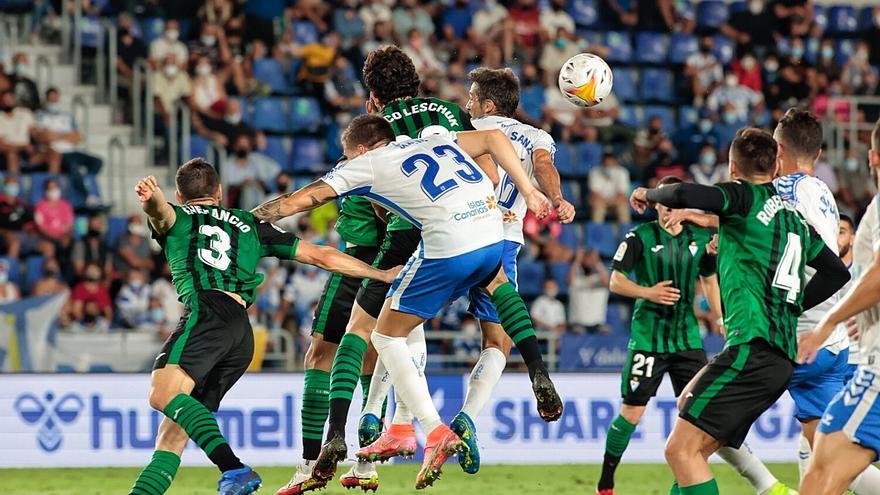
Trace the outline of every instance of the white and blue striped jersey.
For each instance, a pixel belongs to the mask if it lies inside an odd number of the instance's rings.
[[[501,241],[503,237],[502,215],[498,207],[492,183],[473,160],[455,143],[455,133],[448,136],[431,136],[391,143],[340,164],[321,178],[340,196],[361,195],[391,211],[400,215],[422,231],[422,244],[418,256],[426,259],[447,258],[470,252]]]

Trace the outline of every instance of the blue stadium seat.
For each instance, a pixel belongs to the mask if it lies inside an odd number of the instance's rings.
[[[674,77],[671,71],[665,69],[647,68],[642,71],[639,92],[641,99],[648,101],[654,101],[667,103],[671,103],[675,101],[674,82]]]
[[[631,105],[625,105],[620,107],[620,111],[619,118],[620,122],[627,126],[635,128],[640,126],[641,122],[639,114],[639,108],[635,106]]]
[[[718,34],[713,37],[714,42],[713,53],[719,60],[722,65],[729,65],[733,58],[735,51],[735,46],[732,40],[724,35]]]
[[[191,135],[190,140],[190,157],[181,157],[185,160],[195,157],[207,157],[210,151],[210,143],[207,138],[197,135]]]
[[[562,180],[561,187],[563,197],[577,209],[581,209],[584,204],[581,192],[581,184],[579,181],[571,180]]]
[[[809,38],[804,40],[804,59],[811,64],[815,64],[818,59],[820,50],[820,40],[816,38]]]
[[[604,45],[605,43],[603,33],[599,31],[583,29],[577,29],[576,32],[577,36],[583,37],[589,44],[594,45]]]
[[[74,187],[72,183],[69,183],[66,189],[66,196],[76,210],[87,207],[87,202],[88,196],[93,196],[101,199],[101,193],[96,174],[87,174],[83,177],[83,181],[85,188],[85,194],[83,194]]]
[[[276,161],[279,164],[285,164],[290,162],[289,151],[290,146],[285,142],[289,139],[279,136],[266,136],[266,148],[261,152]]]
[[[566,143],[558,143],[554,158],[554,163],[559,173],[565,177],[570,177],[576,175],[574,149],[573,145]]]
[[[655,116],[661,119],[664,131],[668,134],[672,134],[676,127],[675,112],[673,108],[659,105],[649,105],[643,107],[644,117],[644,121],[647,122]]]
[[[25,275],[24,273],[22,288],[24,292],[29,292],[35,282],[42,278],[43,270],[44,257],[40,255],[33,255],[26,258],[25,265]]]
[[[864,32],[870,29],[873,23],[873,7],[867,6],[863,7],[859,15],[858,28],[859,32]]]
[[[855,41],[851,39],[841,39],[836,42],[835,51],[835,62],[841,65],[846,63],[855,51]]]
[[[254,110],[253,125],[256,129],[277,132],[283,132],[288,130],[287,117],[287,107],[283,100],[279,98],[265,97],[254,99]]]
[[[558,286],[560,295],[567,295],[569,291],[568,277],[571,264],[568,262],[555,262],[550,264],[550,275],[556,282]]]
[[[545,103],[545,96],[543,87],[537,84],[529,88],[525,88],[521,91],[520,104],[521,109],[528,115],[535,119],[540,119],[542,114],[542,109]]]
[[[610,52],[606,58],[609,63],[629,63],[632,59],[632,45],[629,33],[623,32],[610,31],[606,35],[605,43]]]
[[[598,9],[597,0],[569,0],[568,5],[568,12],[575,22],[577,26],[588,27],[592,27],[599,23],[600,19]]]
[[[662,64],[666,62],[670,46],[670,40],[668,36],[664,34],[651,32],[641,32],[636,35],[636,62],[646,64]]]
[[[105,364],[91,364],[88,369],[88,373],[113,373],[114,371],[111,365]]]
[[[747,1],[738,0],[737,1],[731,2],[729,6],[729,11],[730,15],[747,10]]]
[[[18,259],[13,257],[0,257],[0,263],[6,264],[8,268],[8,277],[11,282],[17,285],[20,285],[22,281],[21,272],[21,268],[20,263]]]
[[[295,97],[290,100],[289,128],[295,132],[300,131],[316,131],[322,120],[322,115],[319,102],[314,97]]]
[[[162,35],[164,28],[164,19],[157,17],[152,17],[141,20],[141,30],[143,34],[143,42],[147,47],[153,40]]]
[[[695,107],[691,106],[679,106],[678,109],[678,118],[677,122],[679,128],[686,128],[698,122],[699,118],[699,111]]]
[[[565,246],[573,250],[576,250],[580,244],[581,238],[580,225],[573,223],[561,225],[560,235],[557,240]]]
[[[326,138],[327,151],[326,155],[329,161],[332,163],[344,154],[340,139],[342,130],[340,128],[335,122],[330,122],[327,127]]]
[[[823,32],[827,29],[828,23],[828,14],[827,9],[825,6],[814,3],[813,6],[813,12],[814,10],[813,18],[815,23],[821,30]]]
[[[292,89],[289,85],[282,66],[278,61],[272,58],[264,58],[254,60],[253,65],[254,78],[270,86],[272,93],[285,94],[290,93]]]
[[[827,13],[828,23],[826,30],[826,34],[835,35],[850,35],[858,32],[858,22],[855,9],[852,5],[834,5],[829,8]]]
[[[292,23],[291,27],[293,34],[294,40],[297,44],[304,45],[312,43],[317,43],[320,39],[320,34],[317,28],[312,22],[305,20],[300,20]]]
[[[539,295],[543,292],[543,285],[546,275],[545,267],[543,263],[536,261],[519,260],[517,264],[517,276],[518,292],[525,297],[535,297]]]
[[[322,171],[325,163],[324,154],[321,139],[303,137],[294,139],[292,151],[288,169],[294,173],[314,173]]]
[[[35,204],[43,198],[43,190],[46,182],[50,179],[60,180],[60,177],[47,173],[40,172],[30,173],[30,187],[28,196],[24,198],[30,205],[37,205]]]
[[[128,225],[128,218],[124,216],[110,216],[107,220],[107,230],[106,237],[108,246],[112,248],[115,247],[120,237],[127,231]]]
[[[602,223],[586,222],[584,240],[585,247],[596,250],[602,257],[609,258],[614,255],[618,245],[618,236],[614,224],[608,223]]]
[[[597,143],[582,142],[577,144],[576,150],[575,169],[578,177],[586,177],[592,168],[599,165],[601,163],[603,151],[602,145]]]
[[[638,100],[637,89],[637,74],[635,69],[617,66],[612,69],[613,81],[613,90],[617,98],[622,102],[632,102]]]
[[[669,45],[669,55],[668,62],[675,64],[684,64],[688,57],[692,54],[698,51],[698,40],[694,35],[675,33],[671,37]]]
[[[726,2],[719,0],[704,0],[697,5],[697,27],[701,29],[717,29],[728,20],[728,8]]]
[[[628,313],[629,313],[627,305],[618,303],[608,304],[606,311],[606,324],[614,335],[624,335],[629,332],[629,320]]]

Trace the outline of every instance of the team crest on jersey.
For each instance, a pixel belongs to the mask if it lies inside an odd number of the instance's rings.
[[[518,217],[514,212],[510,211],[505,211],[503,214],[503,222],[507,224],[510,223],[514,223],[518,221]]]
[[[630,389],[634,393],[640,384],[637,377],[634,377],[629,381]]]
[[[689,250],[693,257],[697,254],[698,247],[695,241],[691,241],[688,247]]]

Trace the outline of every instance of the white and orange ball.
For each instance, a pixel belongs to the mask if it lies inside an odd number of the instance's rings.
[[[558,86],[564,97],[574,104],[583,107],[592,107],[602,102],[612,90],[613,82],[613,77],[611,69],[601,57],[586,53],[582,53],[569,58],[561,68],[558,79]]]

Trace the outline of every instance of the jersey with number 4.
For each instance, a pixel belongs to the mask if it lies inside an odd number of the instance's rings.
[[[503,237],[502,219],[491,182],[468,155],[454,143],[454,136],[433,136],[392,143],[340,164],[322,178],[339,196],[356,195],[363,196],[404,218],[422,231],[423,242],[418,255],[423,258],[446,258],[469,252],[501,241]]]
[[[853,286],[859,285],[857,281],[872,266],[880,248],[880,203],[876,194],[867,209],[858,227],[853,248]],[[860,365],[867,367],[876,373],[880,373],[880,304],[876,304],[856,316],[859,331],[858,348]]]
[[[534,170],[533,155],[538,150],[545,150],[549,152],[552,160],[556,150],[555,142],[549,134],[542,130],[520,122],[516,119],[500,116],[486,116],[470,121],[477,130],[498,129],[507,135],[520,159],[523,167],[530,178],[534,180]],[[504,220],[504,239],[524,244],[523,229],[523,219],[527,211],[527,207],[525,199],[519,192],[513,180],[503,169],[499,169],[500,182],[495,190]]]
[[[805,284],[804,270],[807,263],[819,255],[825,244],[797,210],[795,204],[780,197],[772,183],[758,184],[737,181],[715,185],[724,195],[724,205],[720,214],[718,255],[719,275],[728,345],[742,344],[761,338],[780,350],[794,362],[797,350],[796,325],[802,309],[803,291]]]
[[[264,276],[256,271],[260,257],[271,256],[286,259],[294,259],[299,241],[293,234],[285,232],[274,225],[259,221],[248,211],[208,205],[172,205],[176,214],[175,224],[166,232],[161,234],[154,232],[154,236],[164,250],[172,275],[172,280],[181,301],[186,304],[195,294],[207,290],[219,290],[237,294],[249,305],[254,301],[256,289],[262,283]]]

